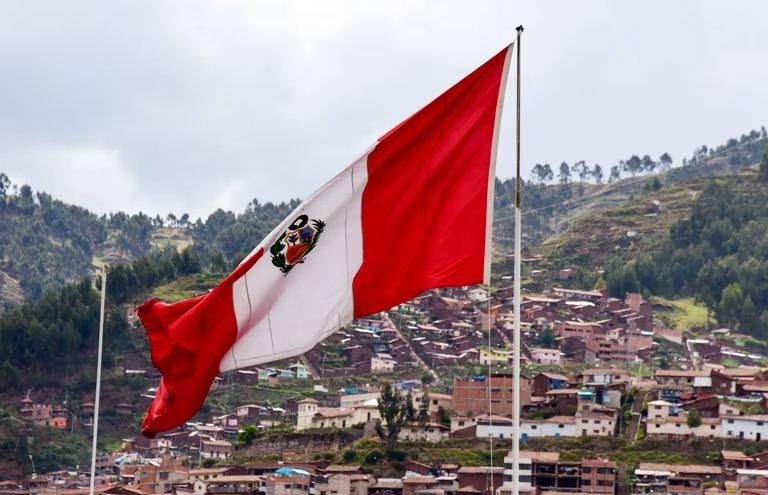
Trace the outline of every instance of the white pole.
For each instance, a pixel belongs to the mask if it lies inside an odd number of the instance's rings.
[[[521,81],[520,72],[520,42],[523,26],[518,26],[517,31],[517,38],[516,47],[517,51],[516,116],[516,176],[515,199],[515,231],[514,252],[513,311],[514,315],[513,340],[513,388],[514,392],[513,431],[513,480],[512,495],[519,495],[519,462],[520,450],[521,372],[520,360],[521,346],[521,247],[522,228],[521,205],[522,192],[521,187],[522,183],[521,176],[520,145],[520,96],[521,92],[520,85]]]
[[[493,476],[493,440],[494,434],[492,416],[492,401],[491,378],[492,371],[491,306],[491,291],[492,287],[491,280],[492,252],[492,230],[494,209],[495,177],[496,162],[501,119],[508,72],[512,51],[509,47],[504,63],[497,102],[496,117],[492,142],[488,184],[486,228],[486,244],[484,278],[484,282],[488,290],[487,315],[488,349],[488,375],[485,382],[486,386],[488,401],[489,436],[490,472],[488,485],[490,494],[494,495],[495,491]]]
[[[97,446],[99,411],[101,376],[103,341],[103,335],[105,315],[106,285],[107,271],[106,264],[102,269],[101,297],[99,329],[98,350],[97,364],[96,387],[94,406],[92,449],[90,477],[90,487],[89,494],[94,495]]]

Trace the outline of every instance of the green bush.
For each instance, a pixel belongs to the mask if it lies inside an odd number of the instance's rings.
[[[358,453],[356,450],[352,449],[348,449],[343,452],[342,458],[345,463],[351,463],[357,460],[358,458]]]
[[[366,456],[364,460],[364,464],[375,464],[385,456],[380,450],[374,449],[369,452]]]
[[[386,450],[385,454],[387,459],[391,461],[403,462],[407,456],[406,452],[402,450],[390,447]]]

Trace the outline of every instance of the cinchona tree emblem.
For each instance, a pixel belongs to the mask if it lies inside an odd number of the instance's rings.
[[[275,242],[270,248],[270,252],[272,256],[272,263],[277,267],[286,275],[296,264],[303,263],[305,257],[316,245],[325,227],[325,222],[315,219],[311,219],[306,215],[302,214],[296,218],[288,228]]]

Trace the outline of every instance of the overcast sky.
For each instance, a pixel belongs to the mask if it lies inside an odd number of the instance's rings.
[[[534,163],[585,160],[608,167],[636,152],[656,157],[668,150],[677,162],[701,144],[714,145],[768,123],[768,2],[748,1],[475,1],[167,1],[50,1],[0,2],[0,168],[17,184],[24,183],[100,213],[121,210],[206,216],[218,207],[241,211],[250,200],[275,201],[307,196],[368,147],[376,138],[486,60],[514,38],[514,26],[523,23],[523,158],[526,174]],[[513,104],[508,97],[497,174],[505,179],[513,175]]]

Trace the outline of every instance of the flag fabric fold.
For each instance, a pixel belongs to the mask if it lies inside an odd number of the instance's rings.
[[[378,140],[367,152],[304,201],[256,247],[234,272],[207,294],[172,304],[150,299],[137,309],[147,333],[153,363],[163,375],[158,391],[143,421],[142,431],[147,437],[172,428],[191,418],[202,404],[218,372],[251,366],[299,355],[355,318],[386,310],[431,288],[481,283],[486,273],[494,175],[495,145],[511,45]]]

